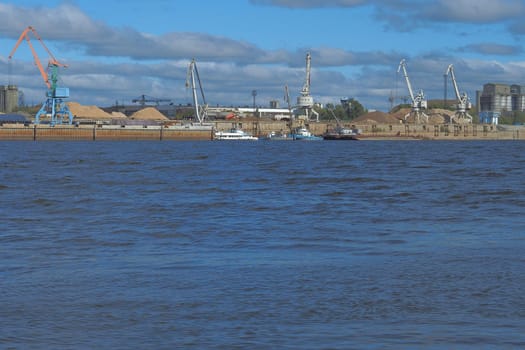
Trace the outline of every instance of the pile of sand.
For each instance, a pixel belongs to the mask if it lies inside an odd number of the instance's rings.
[[[127,117],[124,113],[120,112],[113,111],[112,113],[111,111],[111,116],[115,119],[120,119],[127,118]]]
[[[378,111],[367,113],[351,121],[354,124],[400,124],[400,119],[391,114],[386,113]]]
[[[403,121],[406,115],[410,113],[411,112],[411,108],[401,108],[397,112],[390,114],[394,117],[398,119]]]
[[[454,117],[455,112],[446,109],[434,108],[421,111],[428,116],[428,124],[442,124],[451,122],[451,117]],[[411,108],[403,108],[398,111],[392,114],[391,115],[403,121],[405,116],[411,112]],[[408,119],[409,122],[414,121],[412,120]]]
[[[153,107],[148,107],[143,109],[142,109],[132,114],[131,119],[140,120],[170,120],[155,108]]]
[[[101,109],[95,106],[84,106],[76,102],[68,102],[67,105],[71,112],[75,118],[84,119],[100,120],[105,119],[113,119],[112,115],[105,112]]]
[[[450,123],[455,114],[455,111],[448,110],[444,109],[435,108],[428,111],[429,119],[429,123],[436,124]]]

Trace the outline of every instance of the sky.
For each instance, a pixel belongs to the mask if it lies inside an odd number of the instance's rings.
[[[191,91],[185,84],[189,62],[195,58],[207,102],[213,106],[253,106],[252,91],[256,91],[255,103],[266,108],[273,99],[285,108],[284,87],[288,85],[293,105],[305,82],[305,56],[310,52],[312,69],[310,90],[315,102],[339,104],[341,98],[354,98],[369,110],[389,111],[391,95],[399,105],[408,94],[405,78],[398,70],[400,61],[405,58],[409,79],[415,93],[422,89],[428,99],[444,99],[444,75],[449,64],[453,64],[458,87],[475,102],[475,95],[486,83],[525,84],[525,61],[523,45],[525,38],[525,0],[230,0],[226,1],[206,0],[107,0],[103,2],[88,0],[54,1],[14,0],[0,2],[0,85],[15,84],[23,92],[25,104],[40,104],[45,100],[46,86],[36,66],[27,42],[22,42],[10,61],[9,56],[24,29],[32,25],[57,60],[68,66],[60,70],[60,85],[70,89],[70,101],[106,107],[116,104],[129,104],[141,95],[170,100],[175,104],[191,104]],[[49,55],[34,37],[29,37],[43,65],[47,65]],[[447,84],[447,99],[456,98],[450,78]]]

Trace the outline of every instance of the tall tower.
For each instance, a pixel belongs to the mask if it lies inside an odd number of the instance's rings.
[[[16,85],[9,85],[5,86],[0,86],[0,111],[7,113],[11,113],[11,112],[15,111],[18,106],[18,89]]]

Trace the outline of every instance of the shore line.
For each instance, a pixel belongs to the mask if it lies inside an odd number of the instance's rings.
[[[61,125],[52,127],[48,125],[3,124],[0,128],[0,141],[26,140],[37,141],[51,140],[56,141],[69,141],[80,140],[84,141],[127,140],[213,140],[213,133],[212,129],[184,128],[172,125],[140,126],[90,125]],[[388,124],[356,125],[352,124],[347,126],[361,131],[357,138],[364,141],[395,140],[405,141],[412,140],[525,140],[525,127],[499,127],[492,125],[477,124],[463,125],[424,125],[404,124],[396,125]],[[214,130],[228,130],[233,124],[256,136],[263,137],[274,131],[286,131],[295,126],[285,122],[275,121],[251,121],[244,120],[235,122],[227,121],[213,121]],[[335,126],[333,123],[312,122],[306,125],[313,134],[322,135]]]

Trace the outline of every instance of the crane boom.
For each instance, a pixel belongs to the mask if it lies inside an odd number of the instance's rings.
[[[143,94],[143,95],[140,96],[132,100],[133,103],[139,103],[143,106],[148,102],[154,102],[158,105],[161,102],[168,102],[172,101],[168,99],[157,98],[151,97]]]
[[[186,85],[187,89],[191,87],[192,91],[193,103],[195,111],[196,117],[200,124],[204,122],[207,117],[207,112],[208,106],[205,99],[204,92],[201,82],[196,63],[195,59],[192,59],[189,65],[187,74]],[[197,91],[197,87],[196,82],[198,82],[203,104],[202,106],[199,105]]]
[[[409,92],[413,105],[415,103],[415,99],[413,91],[409,78],[406,68],[406,63],[405,59],[402,59],[400,62],[397,72],[399,73],[402,69],[404,75]]]
[[[459,100],[461,100],[461,96],[457,83],[454,71],[453,64],[450,64],[447,69],[446,73],[444,74],[448,76],[450,73],[451,79],[452,77],[453,86],[455,91],[456,97]]]
[[[49,81],[49,77],[46,70],[43,67],[29,36],[29,33],[32,33],[35,37],[41,44],[44,48],[48,54],[50,58],[48,63],[48,67],[67,67],[67,65],[60,63],[54,56],[44,43],[43,41],[36,31],[32,26],[28,26],[22,33],[16,43],[14,47],[8,57],[10,63],[13,56],[23,40],[26,40],[31,51],[35,62],[44,81],[48,88],[51,89],[53,84]]]

